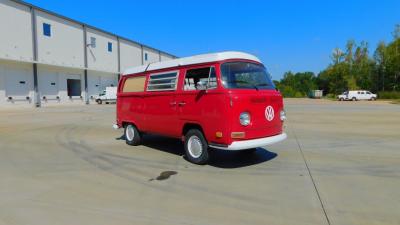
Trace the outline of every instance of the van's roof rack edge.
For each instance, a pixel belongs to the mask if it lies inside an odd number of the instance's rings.
[[[123,75],[127,75],[141,73],[154,70],[164,69],[176,67],[181,66],[198,64],[205,63],[221,61],[231,59],[244,59],[254,61],[261,63],[261,60],[255,56],[247,53],[234,51],[226,51],[228,52],[223,52],[207,54],[198,55],[170,60],[158,62],[151,63],[147,65],[145,65],[129,68],[124,71]]]

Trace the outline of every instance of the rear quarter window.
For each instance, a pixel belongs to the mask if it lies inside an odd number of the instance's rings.
[[[139,92],[143,92],[144,90],[144,89],[146,78],[145,76],[142,76],[138,77],[131,77],[126,79],[123,86],[122,92],[125,93]]]

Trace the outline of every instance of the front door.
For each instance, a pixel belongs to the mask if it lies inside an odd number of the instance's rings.
[[[365,91],[361,91],[360,99],[362,100],[366,100],[367,99],[367,95]]]
[[[186,69],[184,78],[183,85],[176,99],[177,101],[177,109],[181,125],[188,123],[196,124],[200,125],[205,133],[207,139],[210,141],[215,136],[209,136],[209,134],[215,134],[215,132],[219,131],[225,122],[224,118],[220,117],[224,114],[221,110],[224,104],[224,95],[217,88],[216,68],[213,66],[194,67]]]
[[[176,99],[176,93],[179,71],[169,71],[167,72],[150,74],[146,88],[146,93],[144,96],[144,124],[143,129],[151,133],[155,133],[173,137],[179,137],[181,132],[179,126],[177,125],[178,119],[176,111],[177,107]]]

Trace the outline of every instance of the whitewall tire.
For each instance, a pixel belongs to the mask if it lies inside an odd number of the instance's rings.
[[[129,124],[125,126],[124,132],[124,136],[127,144],[130,145],[135,146],[139,145],[141,140],[141,136],[137,128],[133,124]]]
[[[208,145],[206,139],[205,139],[203,134],[200,130],[196,129],[190,129],[185,136],[185,141],[184,145],[185,149],[185,153],[187,160],[195,164],[197,164],[202,165],[207,163],[209,159]]]

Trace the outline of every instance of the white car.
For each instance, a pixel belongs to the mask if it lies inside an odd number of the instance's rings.
[[[354,101],[363,100],[368,100],[373,101],[377,99],[377,95],[365,90],[356,90],[354,91],[347,91],[337,97],[339,101],[343,101],[350,100]]]
[[[107,104],[112,102],[116,102],[117,96],[117,87],[106,87],[106,89],[101,93],[99,95],[96,99],[96,101],[98,104],[102,104],[104,101]]]

